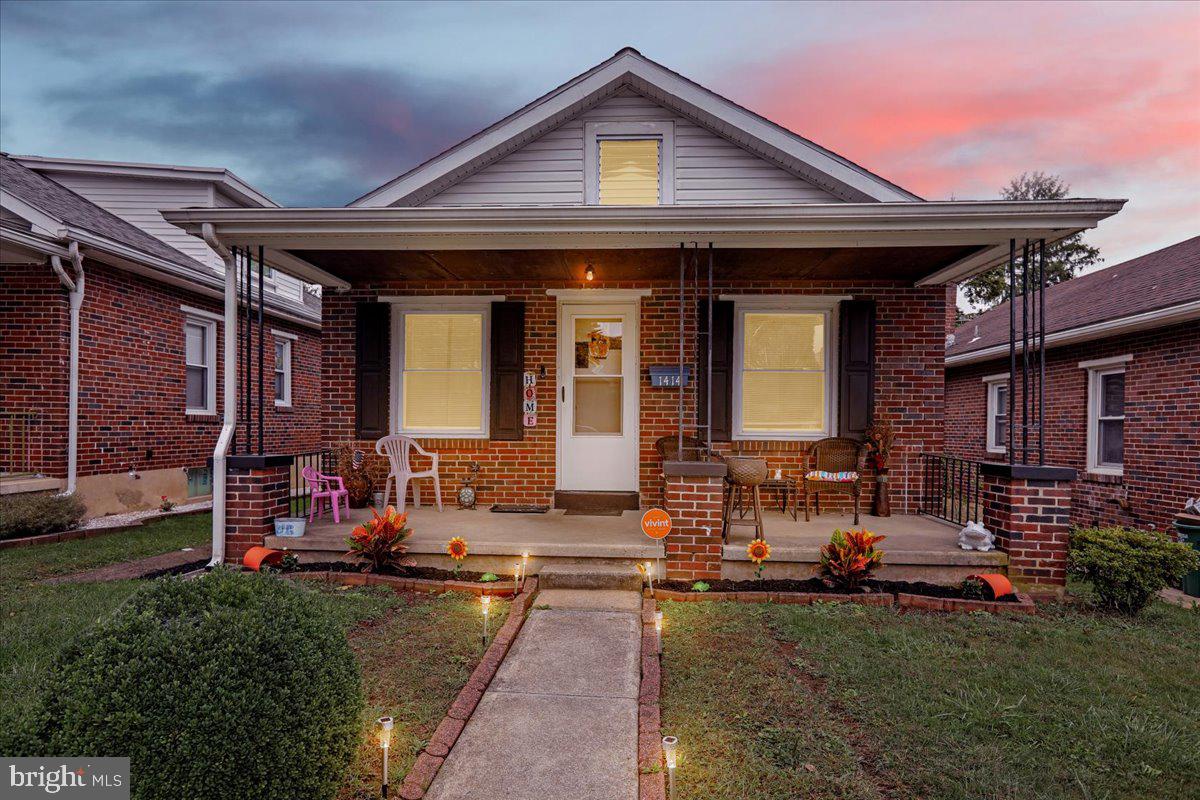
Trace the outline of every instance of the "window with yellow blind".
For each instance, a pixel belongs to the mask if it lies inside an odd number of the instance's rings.
[[[738,438],[770,439],[818,437],[830,434],[830,321],[828,311],[809,311],[741,310],[737,317],[735,367],[735,428]]]
[[[487,314],[483,311],[438,311],[402,310],[399,323],[401,359],[398,417],[402,433],[423,434],[483,435],[485,431],[487,355],[484,336]]]
[[[598,141],[599,155],[599,204],[604,205],[660,205],[660,166],[661,140],[657,138],[624,139],[602,139]]]

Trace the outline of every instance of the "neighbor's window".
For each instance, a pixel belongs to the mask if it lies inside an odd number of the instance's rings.
[[[185,381],[186,411],[192,414],[215,414],[215,395],[216,385],[214,363],[216,344],[216,321],[190,316],[184,320],[186,377]]]
[[[460,312],[442,312],[407,310],[400,313],[401,356],[399,410],[401,433],[472,435],[483,435],[485,430],[485,391],[486,359],[484,337],[487,313],[482,311]]]
[[[274,392],[275,406],[290,406],[292,402],[292,351],[293,341],[289,338],[276,338],[275,343],[274,378]]]
[[[987,398],[987,421],[986,448],[989,453],[1002,454],[1006,452],[1008,437],[1009,413],[1009,387],[1006,379],[1002,380],[987,380],[986,384]]]
[[[829,312],[746,311],[738,313],[735,385],[735,425],[739,438],[779,438],[816,437],[828,435],[830,430]]]
[[[599,139],[599,204],[604,205],[660,205],[661,172],[660,167],[661,140],[657,138]]]
[[[1088,467],[1090,471],[1120,475],[1123,471],[1123,441],[1125,410],[1125,368],[1123,364],[1119,366],[1089,369]]]

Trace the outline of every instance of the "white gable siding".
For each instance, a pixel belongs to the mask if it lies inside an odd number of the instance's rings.
[[[584,123],[599,121],[673,121],[675,125],[675,203],[681,205],[744,203],[814,203],[839,202],[836,197],[626,88],[579,116],[425,201],[422,205],[446,206],[465,205],[583,205]]]
[[[210,184],[192,181],[148,180],[116,175],[98,175],[42,170],[48,177],[196,260],[218,270],[222,268],[220,260],[202,240],[167,222],[160,213],[160,209],[190,207],[211,207],[213,203],[213,191]]]

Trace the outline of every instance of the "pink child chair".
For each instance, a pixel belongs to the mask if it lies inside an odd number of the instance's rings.
[[[322,515],[321,503],[323,500],[331,507],[335,523],[340,523],[340,514],[339,505],[344,502],[346,513],[350,511],[348,492],[341,477],[336,475],[324,475],[311,466],[303,468],[301,474],[311,490],[311,499],[309,521],[314,520],[314,514],[318,517]]]

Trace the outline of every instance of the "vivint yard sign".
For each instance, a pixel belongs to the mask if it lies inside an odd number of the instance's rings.
[[[112,757],[84,758],[48,758],[24,757],[0,759],[3,770],[3,782],[0,786],[0,800],[53,796],[57,798],[86,798],[90,800],[128,800],[130,796],[130,759]]]

